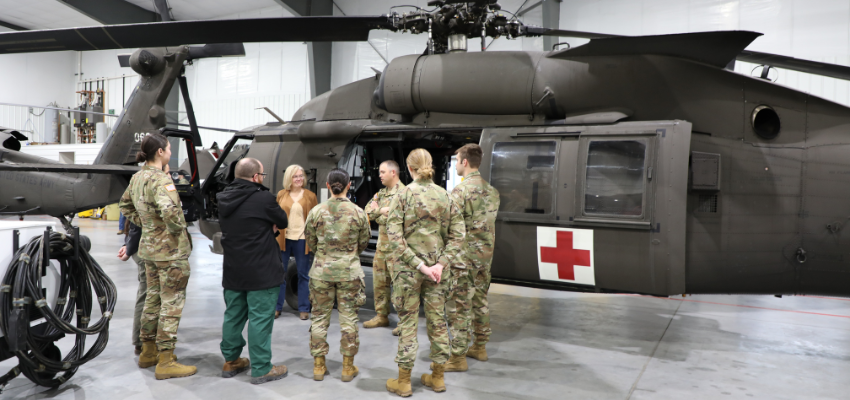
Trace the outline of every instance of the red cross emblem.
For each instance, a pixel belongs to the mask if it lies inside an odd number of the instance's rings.
[[[540,247],[540,261],[548,263],[552,263],[557,264],[558,278],[566,280],[575,280],[575,275],[574,266],[581,266],[590,267],[590,250],[573,249],[573,231],[557,231],[556,236],[556,247]]]

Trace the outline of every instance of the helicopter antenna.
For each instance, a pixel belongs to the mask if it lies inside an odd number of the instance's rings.
[[[273,111],[266,107],[261,107],[254,109],[257,110],[263,109],[266,111],[273,117],[282,124],[283,124],[287,123],[280,117],[273,112]]]

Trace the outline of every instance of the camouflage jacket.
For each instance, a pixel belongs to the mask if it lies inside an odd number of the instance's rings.
[[[361,267],[359,255],[366,249],[371,233],[367,216],[363,210],[346,198],[332,198],[314,207],[308,214],[305,225],[305,234],[308,246],[315,251],[314,261],[309,274],[310,278],[333,282],[349,281],[364,277],[364,273]]]
[[[120,211],[132,223],[142,227],[142,233],[138,253],[140,258],[152,261],[169,261],[189,258],[192,248],[191,240],[186,229],[187,225],[185,221],[179,197],[173,182],[169,175],[157,168],[144,166],[141,170],[132,176],[128,187],[120,199],[119,204]]]
[[[386,227],[387,217],[380,212],[380,208],[388,207],[401,189],[405,187],[403,183],[399,181],[392,189],[388,188],[381,189],[366,206],[365,210],[370,219],[379,225],[379,234],[376,248],[377,252],[376,257],[386,255],[385,247],[388,240]]]
[[[462,251],[463,259],[467,266],[473,268],[484,268],[489,266],[492,260],[495,242],[495,222],[500,203],[500,199],[498,191],[482,178],[480,173],[476,171],[466,176],[461,183],[453,189],[452,196],[458,207],[463,217],[466,230]]]
[[[390,258],[401,261],[393,266],[393,271],[415,271],[421,262],[430,267],[438,262],[448,268],[459,261],[458,256],[463,244],[464,225],[462,217],[455,203],[446,191],[429,180],[420,179],[415,181],[398,192],[391,204],[386,226],[388,238],[386,249]]]

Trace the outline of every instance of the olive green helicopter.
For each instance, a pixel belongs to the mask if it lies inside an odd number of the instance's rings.
[[[0,33],[0,53],[139,48],[124,62],[142,77],[93,166],[64,165],[20,153],[20,133],[0,130],[0,213],[51,215],[63,219],[78,211],[116,202],[136,169],[133,157],[144,134],[159,132],[184,140],[189,149],[190,183],[180,188],[189,215],[196,215],[201,232],[213,240],[213,251],[221,251],[216,194],[232,181],[234,162],[246,156],[260,159],[269,175],[266,181],[273,192],[281,189],[283,170],[292,163],[304,166],[310,189],[325,199],[323,180],[331,168],[342,167],[352,176],[352,200],[362,206],[381,188],[377,170],[381,162],[395,159],[402,167],[402,182],[411,180],[404,169],[406,155],[415,148],[425,148],[434,156],[435,183],[445,186],[451,177],[453,152],[466,143],[478,143],[485,151],[480,173],[501,193],[492,273],[494,282],[576,291],[635,293],[658,295],[713,293],[850,295],[850,235],[843,237],[843,227],[850,218],[850,158],[850,108],[758,77],[732,72],[735,60],[833,77],[850,80],[850,68],[746,50],[759,32],[727,31],[631,37],[533,27],[503,13],[496,1],[430,1],[432,8],[378,16],[314,17],[165,22],[67,29]],[[424,53],[397,57],[373,76],[336,88],[309,100],[287,121],[271,112],[274,121],[235,132],[208,174],[199,173],[194,149],[202,144],[183,75],[185,66],[198,58],[240,54],[230,43],[298,41],[364,41],[373,29],[428,35]],[[535,36],[590,38],[586,45],[545,51],[485,51],[485,38],[516,38]],[[176,80],[181,86],[191,129],[166,129],[164,102]],[[482,52],[467,52],[469,39],[482,41]],[[360,258],[370,264],[375,241]],[[290,283],[290,305],[298,288]],[[207,43],[205,47],[188,47],[184,43]]]

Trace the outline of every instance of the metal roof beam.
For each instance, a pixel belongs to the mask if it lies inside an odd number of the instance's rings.
[[[0,26],[19,31],[24,31],[29,30],[29,29],[10,23],[0,20]]]
[[[311,5],[312,1],[310,0],[276,0],[274,1],[291,13],[292,13],[296,16],[310,16]]]
[[[332,42],[308,42],[308,55],[310,71],[310,76],[311,98],[331,90]],[[280,5],[288,11],[298,16],[328,16],[333,15],[333,10],[334,4],[333,0],[274,0]]]
[[[542,24],[544,28],[559,29],[560,11],[560,4],[562,0],[541,0],[542,12]],[[559,41],[560,37],[548,36],[543,36],[543,51],[549,51],[553,50],[553,46]]]
[[[134,4],[121,0],[58,0],[81,13],[105,25],[126,24],[153,22],[160,21],[160,16],[155,12],[149,11]]]

